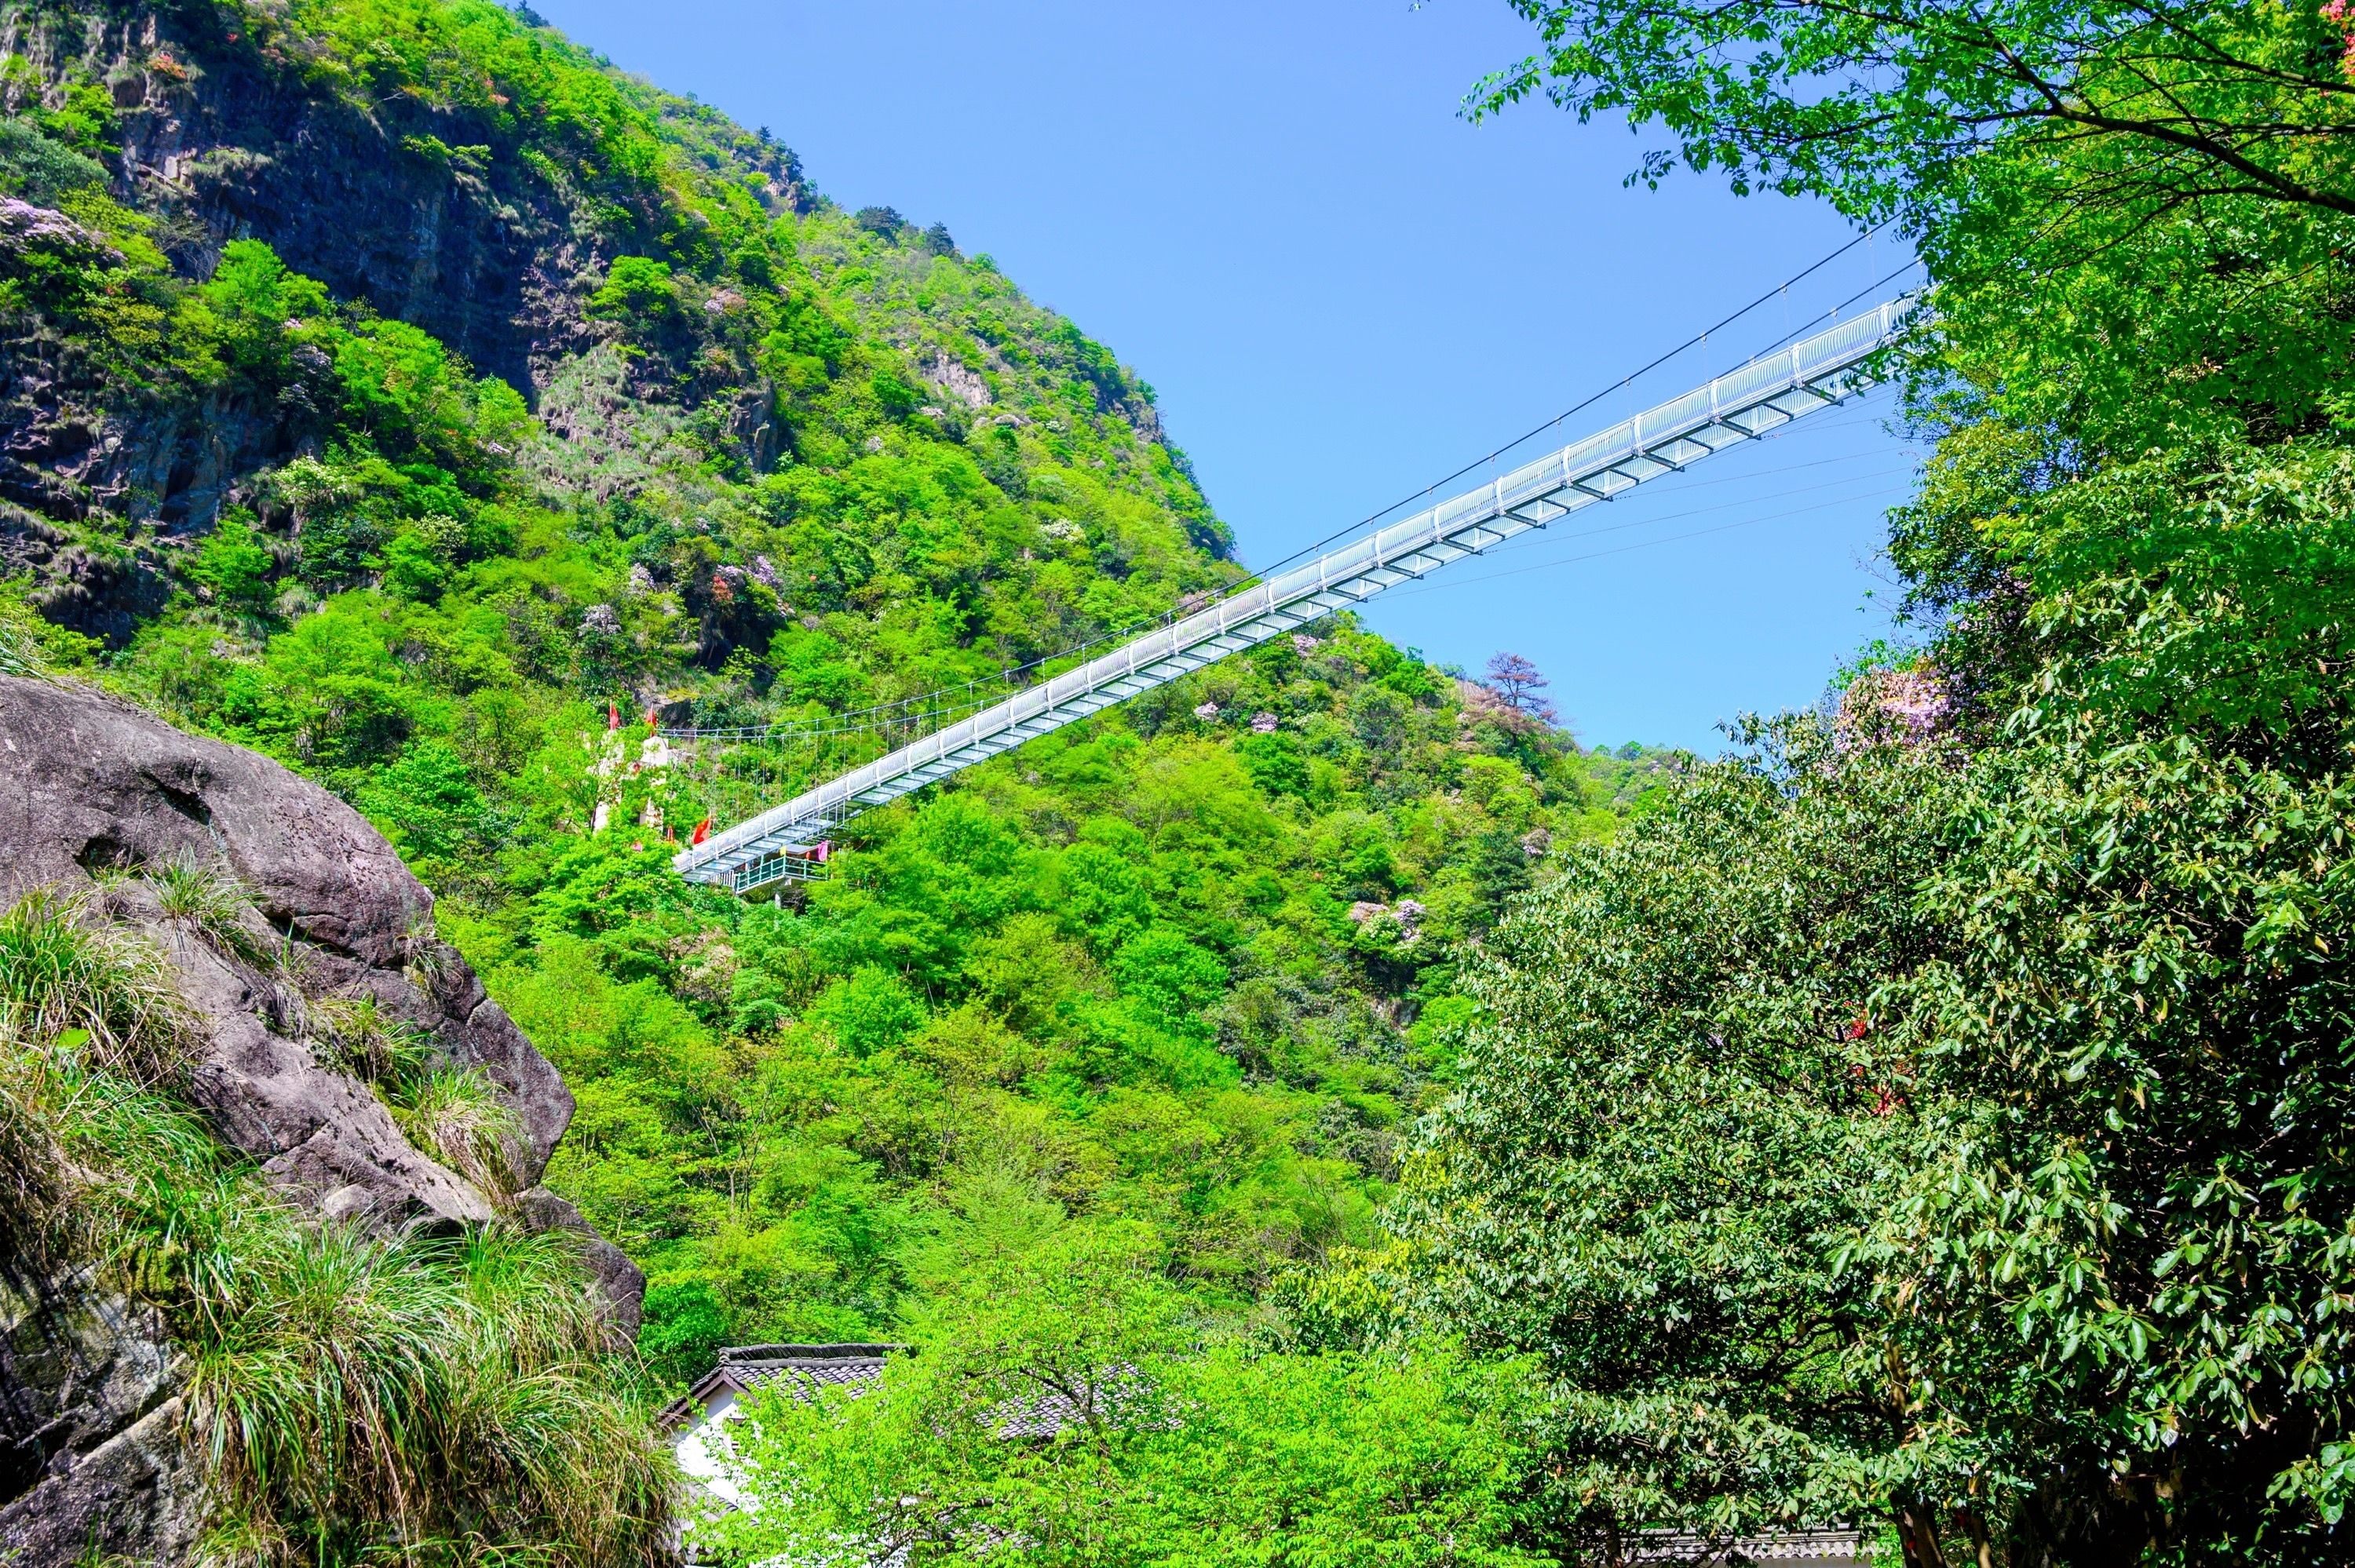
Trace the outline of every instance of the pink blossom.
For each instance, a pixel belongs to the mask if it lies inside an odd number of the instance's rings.
[[[1953,716],[1952,698],[1935,670],[1924,662],[1907,668],[1868,672],[1859,675],[1843,693],[1833,723],[1841,745],[1886,738],[1908,744],[1931,740],[1943,733]]]

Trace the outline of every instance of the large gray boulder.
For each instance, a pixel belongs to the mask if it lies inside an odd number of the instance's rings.
[[[433,897],[361,816],[326,791],[247,749],[184,734],[133,705],[86,687],[0,675],[0,908],[34,888],[90,889],[108,872],[186,860],[228,868],[253,893],[247,943],[222,943],[165,916],[152,888],[133,877],[108,887],[110,906],[144,927],[169,958],[194,1021],[186,1092],[226,1142],[250,1157],[289,1198],[330,1217],[368,1224],[472,1224],[500,1214],[493,1198],[410,1145],[375,1091],[323,1057],[303,1022],[320,997],[374,998],[381,1015],[430,1035],[449,1064],[477,1066],[499,1086],[523,1128],[517,1174],[527,1188],[504,1212],[516,1224],[576,1233],[616,1337],[635,1335],[644,1276],[559,1196],[534,1186],[574,1109],[562,1078],[493,1000],[464,959],[432,934]],[[174,1561],[195,1517],[190,1478],[176,1448],[177,1390],[184,1375],[153,1312],[96,1289],[81,1276],[22,1277],[0,1256],[0,1560],[26,1568],[73,1563],[91,1542],[137,1561]],[[283,956],[257,963],[239,947]]]
[[[432,935],[432,895],[358,813],[326,791],[252,751],[184,734],[130,705],[88,688],[0,676],[0,901],[38,886],[87,887],[101,872],[186,859],[226,865],[253,892],[266,938],[292,938],[307,993],[373,996],[388,1015],[433,1035],[455,1062],[478,1065],[504,1089],[525,1128],[524,1179],[535,1181],[573,1113],[570,1092],[455,951]],[[149,926],[169,952],[209,1043],[192,1073],[192,1094],[225,1139],[332,1213],[478,1221],[492,1215],[486,1198],[410,1147],[382,1104],[361,1083],[325,1065],[289,1028],[296,1002],[275,980],[167,921]]]

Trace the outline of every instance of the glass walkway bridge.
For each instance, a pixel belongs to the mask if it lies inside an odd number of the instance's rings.
[[[674,857],[674,866],[687,879],[745,891],[821,874],[826,834],[847,820],[1130,697],[1523,535],[1588,506],[1844,400],[1865,388],[1862,363],[1895,340],[1913,302],[1886,303],[1401,521],[1383,525],[932,732],[712,835]]]

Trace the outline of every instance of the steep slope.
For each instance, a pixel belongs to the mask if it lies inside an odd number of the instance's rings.
[[[897,588],[1012,600],[1071,586],[1031,529],[1090,509],[1102,537],[1051,536],[1118,556],[1133,593],[1094,606],[1115,620],[1160,609],[1213,576],[1186,543],[1223,540],[1154,421],[1149,391],[1071,326],[1030,306],[993,271],[887,216],[815,210],[789,154],[697,108],[601,71],[559,38],[485,4],[16,9],[6,14],[11,181],[24,200],[64,211],[10,231],[22,303],[9,397],[12,461],[0,487],[23,506],[14,554],[88,561],[57,618],[120,641],[186,543],[231,505],[299,538],[321,487],[349,490],[377,515],[359,539],[304,539],[290,576],[321,592],[347,585],[370,550],[407,531],[445,567],[496,552],[412,527],[436,516],[473,524],[477,503],[538,476],[592,503],[619,503],[623,534],[697,616],[697,654],[709,664],[785,616],[888,602]],[[445,440],[474,389],[432,373],[462,358],[527,395],[549,435],[529,450],[452,450]],[[257,240],[325,291],[187,296],[176,279],[215,276],[229,245]],[[888,525],[912,485],[961,491],[971,540],[900,539]],[[793,567],[791,605],[765,600],[714,614],[711,573],[759,554]],[[1007,618],[988,669],[1059,646],[1074,608]],[[872,519],[852,559],[793,533],[798,518],[860,508]],[[327,299],[365,307],[357,350],[310,318]],[[254,481],[303,455],[325,463],[308,490]],[[400,468],[437,465],[456,489],[353,463],[360,447]],[[495,395],[483,443],[496,449],[517,408]],[[715,553],[645,533],[698,528],[725,541]],[[1036,483],[1069,499],[1010,510]]]
[[[834,716],[943,687],[999,691],[1057,654],[1241,579],[1226,539],[1134,373],[938,229],[828,205],[774,142],[614,72],[521,13],[442,0],[297,0],[284,4],[17,7],[0,20],[5,404],[0,552],[54,652],[182,723],[246,742],[318,778],[372,817],[442,896],[442,927],[567,1075],[582,1107],[549,1178],[651,1270],[646,1349],[677,1372],[719,1338],[874,1337],[957,1277],[960,1258],[1079,1224],[1142,1227],[1168,1273],[1221,1308],[1246,1303],[1278,1269],[1364,1230],[1401,1124],[1447,1075],[1466,1005],[1451,994],[1456,961],[1563,842],[1609,832],[1675,758],[1585,753],[1538,716],[1339,621],[1218,667],[858,825],[836,880],[790,906],[748,909],[678,885],[664,841],[712,810],[727,780],[650,765],[605,721],[658,707],[712,725]],[[767,789],[866,754],[880,738],[846,734],[765,759]]]

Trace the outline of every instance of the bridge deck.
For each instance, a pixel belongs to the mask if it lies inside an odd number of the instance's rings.
[[[1125,699],[1423,576],[1838,402],[1859,389],[1849,373],[1893,339],[1911,302],[1887,303],[1402,521],[1385,525],[887,754],[709,838],[674,858],[683,876],[742,890],[808,873],[802,853],[842,821]]]

